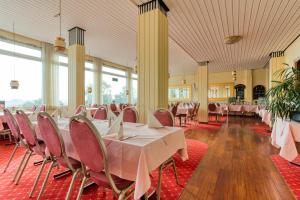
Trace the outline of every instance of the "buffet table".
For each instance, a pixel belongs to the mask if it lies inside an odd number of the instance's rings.
[[[291,121],[283,120],[279,118],[277,118],[274,123],[273,126],[271,138],[271,142],[274,147],[280,148],[280,152],[279,155],[289,161],[293,161],[298,155],[298,154],[295,142],[300,142],[300,123],[295,122]]]

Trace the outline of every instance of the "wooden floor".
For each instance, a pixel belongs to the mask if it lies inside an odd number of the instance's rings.
[[[270,144],[270,138],[256,134],[250,129],[250,125],[260,120],[252,118],[231,117],[222,127],[220,131],[191,131],[187,134],[187,138],[195,139],[203,142],[209,145],[208,151],[189,181],[180,198],[181,200],[204,199],[222,199],[238,200],[242,199],[257,200],[274,200],[279,199],[284,200],[295,199],[271,160],[270,155],[278,152]]]

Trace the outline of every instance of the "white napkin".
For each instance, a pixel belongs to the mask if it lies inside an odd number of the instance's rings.
[[[123,120],[123,112],[120,113],[120,114],[115,120],[107,132],[106,135],[114,134],[119,133],[120,129],[120,124]]]
[[[108,119],[112,119],[110,120],[115,121],[117,117],[115,113],[113,113],[109,108],[108,111]],[[120,115],[121,115],[121,114],[120,113]]]
[[[149,111],[148,118],[148,127],[151,128],[162,128],[164,127],[158,120],[151,111],[150,113]]]
[[[59,119],[58,110],[55,110],[51,115],[51,117],[55,120],[53,121],[58,122]]]

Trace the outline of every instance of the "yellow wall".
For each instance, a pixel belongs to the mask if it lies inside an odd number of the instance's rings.
[[[241,70],[237,71],[237,84],[244,84],[246,87],[245,95],[246,101],[251,101],[252,99],[252,91],[253,87],[257,85],[261,85],[265,86],[266,90],[268,87],[268,69],[266,68],[257,68],[259,69],[245,70]],[[209,73],[209,84],[222,83],[228,83],[233,82],[233,79],[232,72],[219,72],[215,73]],[[196,74],[177,75],[171,76],[169,80],[169,84],[172,85],[178,85],[182,84],[182,80],[185,79],[187,84],[191,84],[191,85],[197,82],[197,74],[195,73]],[[192,90],[192,99],[197,102],[197,97],[198,95],[197,90]]]
[[[294,66],[295,62],[300,59],[300,37],[298,37],[298,39],[286,49],[285,54],[285,62],[289,64],[290,66]]]

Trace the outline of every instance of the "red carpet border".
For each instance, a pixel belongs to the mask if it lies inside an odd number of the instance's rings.
[[[16,156],[8,169],[6,173],[2,173],[4,167],[8,159],[13,148],[13,146],[5,146],[3,140],[0,144],[0,199],[36,199],[37,196],[49,166],[49,163],[41,178],[34,194],[34,198],[29,198],[27,193],[29,193],[36,175],[40,167],[41,166],[33,166],[33,161],[42,159],[38,156],[32,156],[28,165],[25,170],[19,185],[15,185],[12,181],[14,175],[17,167],[24,152],[22,148],[18,150]],[[208,147],[207,145],[198,141],[187,139],[187,143],[189,158],[187,161],[183,162],[177,154],[174,157],[177,167],[177,171],[181,185],[177,185],[172,168],[165,169],[163,173],[161,199],[172,200],[177,199],[180,195],[192,174],[204,156]],[[42,199],[64,199],[72,176],[68,176],[55,180],[49,177],[48,183],[43,196]],[[92,188],[83,193],[82,199],[114,199],[111,190],[103,190],[103,188]],[[80,180],[77,179],[74,186],[72,194],[72,199],[76,199],[76,198],[80,184]],[[157,186],[158,171],[154,171],[152,174],[152,188]],[[64,171],[63,167],[59,169],[55,168],[52,173],[51,177],[58,172]]]
[[[273,155],[271,158],[278,170],[293,193],[296,198],[296,199],[300,200],[300,167],[290,164],[289,163],[289,162],[278,155]],[[300,163],[300,156],[298,156],[295,161],[296,163]]]

